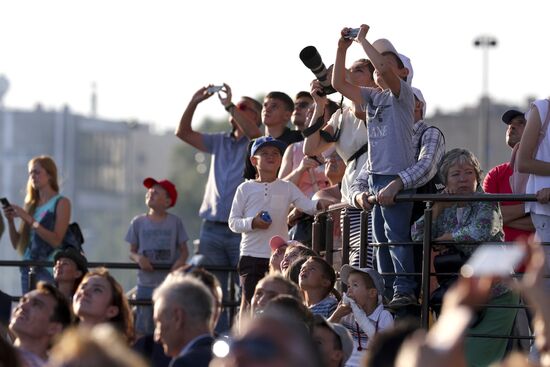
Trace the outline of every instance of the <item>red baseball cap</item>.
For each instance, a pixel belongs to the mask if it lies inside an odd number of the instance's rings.
[[[165,180],[158,181],[150,177],[148,177],[143,181],[143,185],[148,189],[154,186],[155,185],[159,185],[165,189],[167,193],[171,200],[171,204],[170,207],[174,206],[177,200],[178,194],[175,185],[170,181],[165,179]]]
[[[274,236],[270,239],[269,244],[272,251],[276,251],[279,248],[283,246],[288,246],[287,241],[280,236],[276,235],[277,236]]]

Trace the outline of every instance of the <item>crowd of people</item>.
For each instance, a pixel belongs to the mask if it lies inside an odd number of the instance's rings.
[[[191,98],[176,130],[176,137],[211,156],[210,170],[199,215],[203,219],[197,254],[190,254],[184,221],[169,210],[178,200],[177,186],[171,180],[144,177],[146,212],[131,219],[125,239],[130,259],[138,265],[134,310],[118,281],[104,268],[90,270],[83,249],[67,239],[71,218],[71,201],[60,194],[55,161],[46,155],[33,158],[28,165],[29,175],[24,206],[4,202],[0,236],[6,227],[12,247],[26,260],[52,261],[54,267],[21,267],[22,297],[0,332],[0,366],[233,366],[428,366],[549,365],[550,327],[547,262],[550,251],[539,243],[550,239],[547,222],[550,215],[550,136],[546,134],[550,117],[549,101],[536,101],[527,114],[511,108],[501,118],[507,126],[506,143],[512,150],[512,160],[490,170],[484,180],[479,162],[472,152],[458,148],[446,151],[444,133],[424,120],[427,105],[421,90],[412,86],[413,72],[411,60],[386,39],[367,41],[368,25],[361,26],[356,37],[349,36],[350,28],[342,29],[334,65],[328,72],[331,85],[343,96],[340,104],[328,99],[321,79],[312,81],[309,92],[297,92],[295,99],[280,91],[269,92],[261,103],[250,97],[243,97],[234,105],[230,85],[201,87]],[[431,231],[434,242],[430,268],[443,275],[431,278],[429,294],[422,294],[418,280],[412,274],[419,271],[420,247],[402,244],[423,239],[427,221],[412,202],[396,201],[396,195],[416,192],[466,196],[481,193],[536,194],[537,202],[441,201],[432,206]],[[317,212],[341,201],[349,205],[339,215],[350,219],[350,263],[333,266],[312,249],[312,218]],[[523,265],[502,276],[454,276],[476,250],[471,242],[497,242],[516,241],[525,253]],[[193,115],[200,103],[216,94],[229,116],[230,132],[202,133],[192,128]],[[227,306],[229,283],[235,281],[226,271],[205,271],[210,265],[237,269],[241,302],[235,323]],[[427,332],[420,328],[416,311],[420,300],[433,302],[433,327]],[[537,341],[515,354],[507,337],[522,328]],[[369,245],[367,253],[359,253],[360,213],[368,211]],[[355,40],[367,55],[346,69],[346,52]],[[342,241],[341,225],[334,228],[335,241]],[[35,288],[29,280],[29,270],[38,281]],[[469,333],[499,337],[467,337]],[[513,273],[522,275],[513,282]]]

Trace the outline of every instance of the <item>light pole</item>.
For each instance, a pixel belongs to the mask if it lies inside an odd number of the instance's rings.
[[[491,47],[497,47],[497,39],[491,36],[484,35],[477,37],[474,41],[474,46],[482,48],[482,93],[480,101],[480,110],[478,130],[479,134],[478,147],[478,152],[481,165],[485,169],[489,169],[489,135],[488,135],[490,115],[490,101],[488,89],[488,52]]]

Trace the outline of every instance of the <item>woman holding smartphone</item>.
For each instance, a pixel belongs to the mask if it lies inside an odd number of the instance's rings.
[[[24,206],[22,207],[13,204],[3,207],[3,212],[7,220],[10,239],[13,247],[23,256],[23,260],[53,260],[54,250],[61,245],[69,224],[71,211],[71,205],[69,200],[59,194],[59,189],[56,164],[50,156],[39,156],[31,159],[28,164],[28,179]],[[23,295],[29,291],[29,266],[20,267],[21,275],[21,284]],[[42,280],[53,283],[53,277],[50,271],[43,267],[36,267],[36,280]],[[15,217],[20,219],[19,228],[16,228]]]

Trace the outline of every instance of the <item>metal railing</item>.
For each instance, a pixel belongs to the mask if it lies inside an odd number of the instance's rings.
[[[390,245],[415,246],[422,246],[422,266],[420,272],[410,273],[400,273],[403,275],[420,276],[422,300],[420,304],[420,318],[421,326],[427,329],[429,325],[429,310],[431,305],[429,301],[430,285],[430,277],[438,275],[430,272],[431,253],[434,242],[432,238],[432,206],[434,202],[461,202],[484,201],[498,202],[505,201],[516,201],[521,202],[536,201],[535,195],[497,194],[451,195],[443,194],[400,194],[395,197],[395,202],[426,202],[423,242],[395,243]],[[350,242],[350,220],[349,215],[345,214],[341,217],[342,226],[340,247],[335,247],[333,233],[335,225],[331,213],[350,207],[343,202],[332,206],[316,214],[312,230],[312,246],[315,251],[323,256],[329,264],[334,265],[334,255],[340,251],[341,264],[349,264]],[[361,215],[360,228],[360,245],[359,252],[360,266],[365,268],[368,242],[367,212],[362,211]],[[228,299],[223,300],[222,306],[229,308],[233,319],[239,305],[238,293],[234,281],[228,281]],[[29,266],[32,270],[33,266],[53,267],[53,263],[49,261],[30,261],[0,260],[0,267],[10,267]],[[140,269],[136,263],[108,262],[89,262],[89,268],[100,267],[105,267],[109,269]],[[200,266],[209,271],[227,271],[230,275],[236,273],[236,268],[218,266]],[[171,265],[163,264],[153,264],[156,270],[169,270]],[[524,305],[497,306],[493,305],[479,305],[488,307],[503,308],[509,307],[518,308],[524,308]],[[469,335],[474,337],[511,338],[510,336]],[[130,304],[151,304],[151,301],[130,300]],[[370,246],[388,246],[388,243],[371,243]],[[437,242],[438,245],[457,244],[453,242]],[[397,273],[381,273],[382,276],[393,276]],[[439,275],[457,275],[452,272]],[[16,301],[20,298],[13,296],[12,300]],[[522,336],[517,338],[533,338],[529,336]],[[29,282],[35,282],[31,275]]]
[[[500,194],[482,194],[460,195],[436,194],[400,194],[395,197],[395,202],[424,202],[426,206],[424,213],[424,233],[423,242],[391,243],[391,245],[412,246],[422,246],[422,265],[420,272],[410,273],[399,273],[403,275],[420,276],[422,300],[420,304],[420,322],[422,327],[427,329],[429,325],[429,314],[430,306],[437,306],[430,304],[429,300],[430,288],[430,278],[439,274],[430,272],[431,253],[433,244],[448,245],[456,244],[456,242],[436,242],[432,240],[432,206],[434,202],[469,202],[478,201],[501,202],[521,202],[536,201],[536,195]],[[342,265],[349,262],[349,241],[350,223],[349,218],[346,213],[341,217],[342,225],[342,245],[338,248],[334,248],[333,237],[333,229],[334,223],[330,214],[349,207],[345,202],[331,206],[327,209],[317,214],[313,226],[313,248],[325,258],[330,264],[334,264],[334,254],[340,252]],[[366,212],[362,212],[360,226],[361,230],[359,254],[361,267],[366,266],[367,230]],[[532,336],[516,336],[471,334],[470,337],[498,338],[532,339]],[[480,305],[480,307],[507,308],[525,308],[525,305],[485,305]],[[371,243],[370,246],[377,247],[390,245],[389,243]],[[395,273],[380,273],[384,277],[398,275]],[[441,273],[438,275],[458,275],[455,273]],[[478,242],[462,243],[477,246]],[[374,197],[370,197],[369,202],[374,203]]]
[[[230,311],[230,324],[231,326],[234,318],[237,313],[237,309],[240,304],[236,287],[232,275],[236,274],[236,269],[232,267],[210,265],[198,266],[209,271],[225,272],[229,273],[229,281],[227,287],[228,298],[222,300],[222,306]],[[7,267],[29,267],[29,289],[36,289],[36,278],[34,270],[35,267],[53,267],[54,263],[50,261],[24,260],[0,260],[0,268]],[[88,262],[88,269],[104,267],[108,269],[139,269],[139,265],[132,262]],[[128,299],[130,305],[151,305],[153,300],[146,300]],[[171,270],[171,264],[152,264],[155,270]],[[21,296],[11,296],[12,302],[17,302]]]

